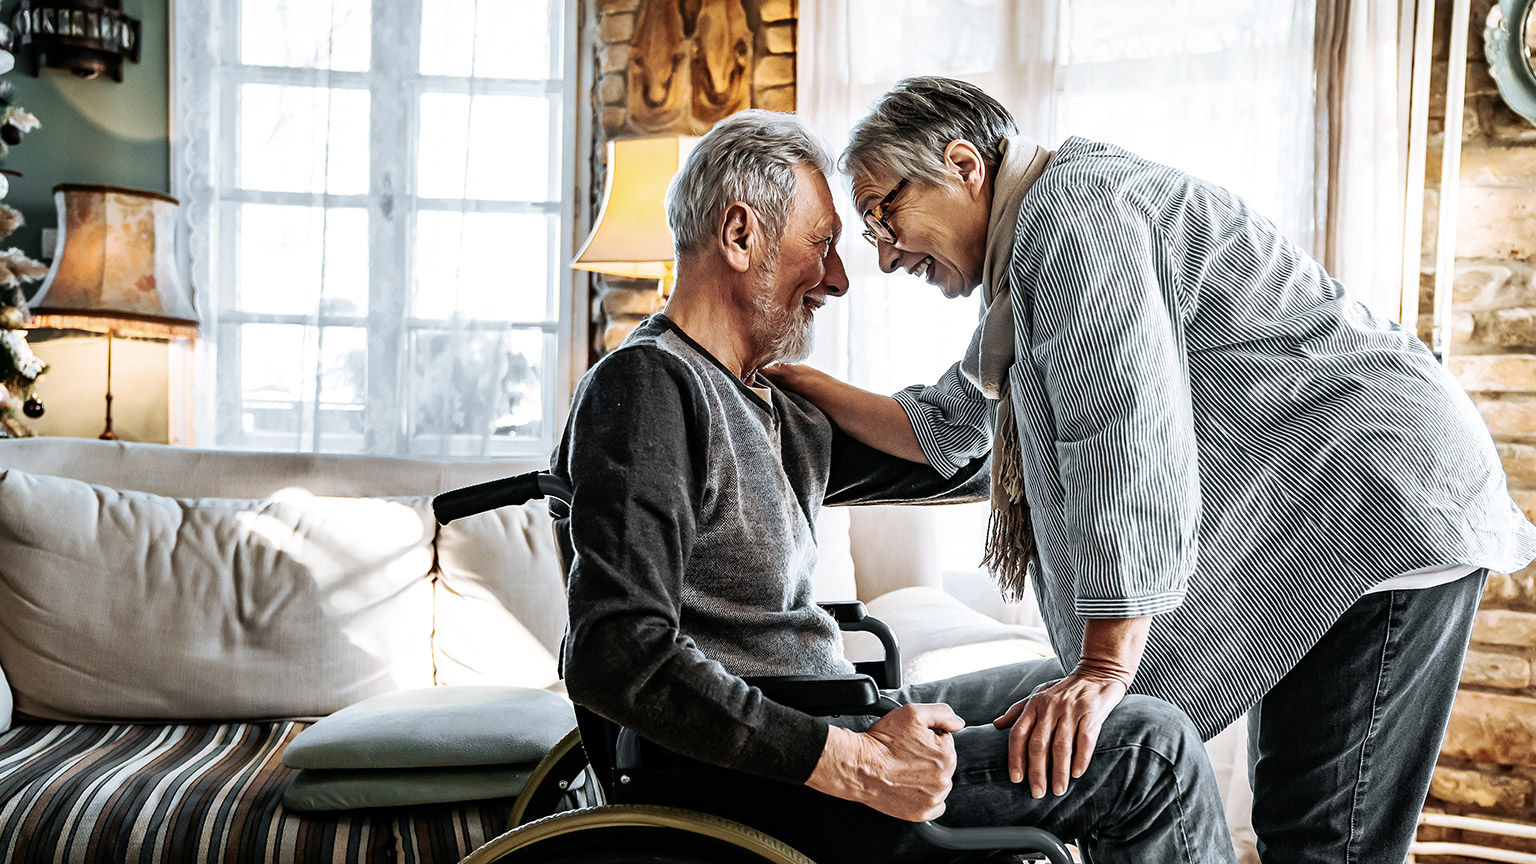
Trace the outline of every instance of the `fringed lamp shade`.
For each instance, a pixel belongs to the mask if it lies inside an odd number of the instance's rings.
[[[590,235],[572,263],[573,268],[638,279],[669,279],[674,257],[672,236],[666,221],[664,200],[668,186],[698,139],[689,137],[667,137],[610,141],[607,146],[607,180],[600,212]]]
[[[30,326],[91,331],[133,338],[165,339],[198,337],[198,321],[194,307],[178,276],[174,248],[177,200],[161,193],[107,186],[64,184],[54,187],[59,229],[53,262],[46,280],[30,302]]]

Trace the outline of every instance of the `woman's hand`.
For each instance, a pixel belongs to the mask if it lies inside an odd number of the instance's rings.
[[[1028,777],[1033,798],[1043,798],[1048,787],[1054,796],[1065,794],[1070,779],[1081,777],[1088,767],[1102,726],[1112,710],[1122,701],[1136,675],[1150,626],[1150,617],[1116,619],[1090,619],[1085,622],[1083,651],[1078,666],[1064,679],[1043,684],[993,722],[997,729],[1012,727],[1008,742],[1010,777],[1015,784]]]
[[[886,454],[922,464],[929,464],[926,454],[922,450],[905,409],[894,398],[861,389],[813,367],[801,364],[774,364],[759,371],[780,387],[800,394],[809,400],[832,420],[834,424],[851,437]]]
[[[779,363],[763,367],[760,372],[780,387],[784,389],[800,393],[819,405],[817,397],[835,393],[838,386],[849,386],[830,375],[814,367],[803,364]]]
[[[1104,722],[1110,713],[1124,698],[1128,687],[1117,678],[1093,676],[1079,669],[1064,679],[1039,685],[1029,697],[1014,704],[993,725],[1000,729],[1013,726],[1008,740],[1010,777],[1015,784],[1028,778],[1032,797],[1044,797],[1048,780],[1051,793],[1058,796],[1066,792],[1069,779],[1080,777],[1086,771]]]

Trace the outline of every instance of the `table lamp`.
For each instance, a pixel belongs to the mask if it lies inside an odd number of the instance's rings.
[[[671,294],[674,269],[673,239],[665,217],[665,196],[669,184],[698,139],[694,137],[671,137],[616,140],[607,143],[607,175],[601,208],[590,235],[572,263],[572,268],[631,278],[659,280],[658,288],[663,299]]]
[[[31,326],[104,333],[107,337],[106,425],[100,439],[115,440],[111,410],[112,338],[166,339],[196,339],[199,333],[195,307],[178,276],[174,247],[177,199],[161,193],[101,185],[61,184],[54,188],[59,227],[51,270],[30,303]]]

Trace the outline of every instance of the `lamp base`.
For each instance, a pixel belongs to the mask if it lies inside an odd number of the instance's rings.
[[[669,261],[664,264],[664,274],[658,282],[658,295],[660,300],[664,302],[670,298],[675,284],[675,267],[674,263]]]
[[[98,437],[100,440],[115,441],[117,437],[112,429],[112,406],[113,396],[111,390],[113,332],[107,331],[107,360],[105,406],[105,429]]]

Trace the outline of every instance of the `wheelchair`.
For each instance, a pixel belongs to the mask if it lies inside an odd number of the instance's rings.
[[[515,803],[507,831],[476,850],[460,864],[554,864],[558,862],[610,864],[817,864],[787,843],[746,823],[754,818],[732,819],[694,807],[671,806],[662,790],[679,787],[677,780],[691,766],[705,767],[656,746],[579,705],[575,707],[578,726],[565,736],[535,769]],[[884,646],[884,659],[856,664],[856,674],[829,678],[790,676],[745,678],[769,699],[817,716],[876,716],[899,706],[880,690],[900,687],[900,653],[894,634],[883,622],[866,614],[862,602],[821,603],[843,630],[871,632]],[[532,472],[443,493],[433,498],[433,511],[440,524],[490,510],[548,498],[561,567],[566,573],[575,555],[569,539],[570,486],[549,473]],[[1047,860],[1050,864],[1071,864],[1073,859],[1064,842],[1044,830],[1028,827],[951,828],[928,822],[909,826],[919,838],[938,849],[974,854],[979,861]],[[750,783],[769,782],[714,767],[713,772]]]

